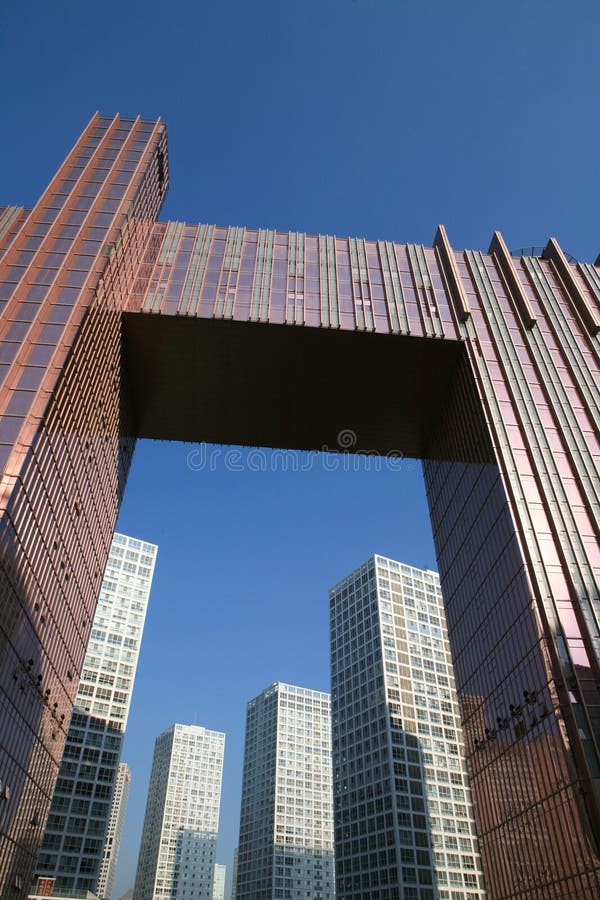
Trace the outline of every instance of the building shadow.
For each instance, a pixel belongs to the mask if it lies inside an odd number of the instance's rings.
[[[176,900],[212,900],[214,876],[214,868],[216,860],[216,849],[218,833],[185,828],[180,828],[177,834],[171,889]]]

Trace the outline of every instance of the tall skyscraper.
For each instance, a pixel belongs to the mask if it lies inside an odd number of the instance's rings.
[[[535,893],[596,898],[600,893],[600,702],[600,445],[600,265],[569,260],[553,238],[539,255],[513,257],[497,232],[487,252],[454,250],[441,225],[431,246],[155,221],[169,181],[164,123],[95,115],[32,210],[0,207],[0,783],[0,882],[21,898],[28,886],[52,792],[108,550],[137,437],[402,454],[422,458],[459,692],[466,700],[466,747],[477,810],[482,857],[495,898]],[[494,791],[506,781],[506,758],[521,758],[525,773],[507,802],[498,802]],[[542,830],[554,852],[543,860],[529,836]],[[553,745],[552,766],[544,749]]]
[[[134,891],[135,900],[212,900],[213,885],[221,790],[225,735],[198,726],[175,724],[156,739]]]
[[[118,768],[109,817],[96,893],[98,897],[107,900],[112,898],[121,840],[131,782],[131,772],[127,763],[121,762]]]
[[[331,783],[331,731],[329,694],[275,682],[248,704],[247,712],[239,843],[237,857],[236,900],[257,900],[261,898],[311,897],[329,900],[334,897],[333,818]]]
[[[212,900],[224,900],[225,896],[226,866],[221,864],[215,864],[214,869],[214,876]]]
[[[158,548],[153,544],[116,533],[113,538],[87,652],[47,824],[36,868],[36,878],[55,878],[55,892],[82,897],[89,891],[109,900],[114,874],[109,862],[118,846],[117,832],[107,835],[112,805],[117,815],[113,825],[122,827],[114,802],[119,765]],[[104,851],[107,839],[111,841],[109,854]]]
[[[347,576],[330,591],[336,878],[337,897],[416,900],[483,898],[485,894],[466,767],[463,737],[438,575],[376,555]]]

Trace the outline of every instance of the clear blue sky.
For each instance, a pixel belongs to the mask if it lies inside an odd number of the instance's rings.
[[[445,223],[454,246],[486,249],[494,229],[501,229],[510,248],[543,244],[554,234],[567,251],[589,262],[600,251],[598,52],[600,5],[596,0],[503,0],[428,0],[274,0],[158,3],[153,0],[6,4],[0,22],[0,56],[3,65],[0,203],[32,204],[93,112],[163,117],[169,129],[172,186],[162,218],[430,243],[438,223]],[[118,528],[161,545],[124,755],[133,770],[133,786],[114,897],[133,885],[154,737],[173,722],[194,722],[228,733],[218,860],[230,866],[237,837],[245,703],[274,679],[321,689],[328,689],[327,587],[375,551],[421,566],[436,567],[418,463],[403,462],[400,471],[351,472],[314,458],[304,472],[251,471],[263,466],[256,458],[240,472],[228,472],[221,458],[207,471],[190,464],[190,445],[147,443],[139,445]]]

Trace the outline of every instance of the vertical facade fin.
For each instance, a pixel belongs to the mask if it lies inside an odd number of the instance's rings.
[[[366,328],[364,308],[360,285],[361,281],[361,272],[359,264],[358,251],[358,240],[354,238],[350,238],[349,243],[351,266],[352,289],[353,293],[355,316],[357,328],[363,330]]]
[[[455,312],[459,321],[463,322],[467,320],[471,314],[469,303],[462,284],[452,249],[444,226],[440,224],[436,233],[433,246],[437,250],[442,272],[443,272],[450,290],[450,297],[454,304]]]
[[[385,299],[392,331],[394,333],[400,333],[400,329],[398,312],[397,301],[392,280],[391,269],[386,242],[378,241],[377,246],[384,289]]]
[[[340,323],[339,300],[337,281],[336,252],[335,245],[335,237],[328,236],[326,240],[327,258],[328,289],[330,320],[330,324],[334,327],[339,327]]]
[[[419,246],[410,244],[406,246],[415,288],[415,294],[420,315],[421,320],[423,324],[425,336],[430,336],[435,334],[435,327],[433,323],[427,290],[429,279],[427,271],[422,268],[419,250]]]
[[[328,255],[327,238],[321,235],[318,236],[319,258],[319,281],[320,303],[320,316],[321,326],[329,327],[331,323],[330,312],[330,291],[328,265]]]
[[[567,289],[568,296],[574,307],[581,317],[590,334],[594,336],[600,332],[600,319],[597,313],[591,306],[576,281],[570,264],[555,238],[550,238],[544,250],[543,258],[551,260]]]
[[[0,217],[0,243],[9,231],[12,224],[23,212],[24,208],[19,206],[12,206],[6,208]]]
[[[197,311],[200,298],[200,293],[205,272],[211,243],[215,226],[199,225],[194,242],[185,280],[183,286],[178,313],[185,314],[193,314]]]
[[[252,292],[250,318],[254,321],[268,321],[268,312],[272,267],[274,236],[274,232],[260,229],[258,233],[257,253]]]
[[[595,299],[598,306],[600,306],[600,276],[596,265],[578,263],[578,269],[586,285]]]
[[[495,255],[502,273],[507,283],[512,298],[527,329],[532,328],[536,322],[536,317],[520,280],[510,253],[500,232],[496,231],[492,239],[488,252]]]

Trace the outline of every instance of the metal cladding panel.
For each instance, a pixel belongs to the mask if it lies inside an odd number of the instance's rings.
[[[127,311],[318,327],[454,339],[461,339],[446,291],[438,251],[433,248],[347,238],[169,222],[155,225],[132,292],[126,302]]]

